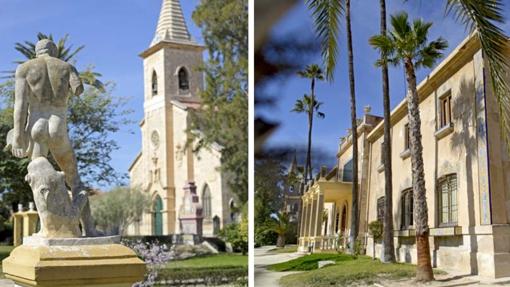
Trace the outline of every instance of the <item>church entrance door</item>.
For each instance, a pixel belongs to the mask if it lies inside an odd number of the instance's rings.
[[[162,217],[163,203],[160,196],[156,196],[153,207],[153,235],[163,235],[163,219]]]

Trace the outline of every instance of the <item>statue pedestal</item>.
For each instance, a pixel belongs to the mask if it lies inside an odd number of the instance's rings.
[[[58,286],[75,286],[130,287],[136,282],[142,281],[146,270],[144,262],[138,258],[132,250],[120,244],[120,236],[89,238],[47,239],[34,236],[24,238],[24,243],[12,251],[9,257],[3,260],[2,265],[5,277],[14,281],[18,286],[39,286],[43,287]]]

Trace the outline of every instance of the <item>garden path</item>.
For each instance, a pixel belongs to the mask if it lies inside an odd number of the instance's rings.
[[[284,262],[303,256],[305,254],[293,253],[281,253],[277,254],[269,252],[276,247],[274,246],[264,246],[254,249],[255,257],[254,255],[255,267],[255,286],[273,287],[277,287],[279,286],[278,282],[280,278],[286,275],[293,274],[299,272],[278,272],[270,271],[266,269],[269,265]]]

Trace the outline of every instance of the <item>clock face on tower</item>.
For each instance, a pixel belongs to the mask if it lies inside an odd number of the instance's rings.
[[[155,150],[156,149],[160,146],[159,145],[160,141],[159,134],[157,131],[153,131],[151,135],[151,142]]]

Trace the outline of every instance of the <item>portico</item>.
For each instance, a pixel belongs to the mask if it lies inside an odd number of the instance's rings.
[[[352,201],[352,183],[340,181],[337,175],[337,169],[335,168],[326,175],[322,172],[312,183],[307,186],[305,194],[302,197],[302,213],[299,234],[299,252],[314,252],[339,249],[337,248],[343,244],[342,238],[346,237],[338,235],[348,234],[350,226],[350,208]]]

